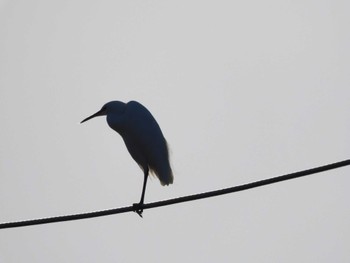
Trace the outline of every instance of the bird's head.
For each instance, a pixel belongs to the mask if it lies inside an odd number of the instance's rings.
[[[126,104],[122,102],[118,101],[113,101],[106,103],[99,111],[81,121],[81,123],[82,123],[91,119],[95,117],[108,115],[109,114],[122,114],[125,110],[125,108]]]

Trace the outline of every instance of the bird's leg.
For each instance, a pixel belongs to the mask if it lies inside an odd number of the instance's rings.
[[[140,217],[142,217],[143,209],[142,207],[144,203],[145,192],[147,183],[148,176],[148,172],[149,170],[147,167],[144,172],[144,179],[142,192],[140,202],[137,204],[133,204],[134,210]]]

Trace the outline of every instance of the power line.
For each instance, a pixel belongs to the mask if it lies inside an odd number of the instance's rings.
[[[288,174],[259,181],[246,184],[218,190],[197,194],[181,197],[161,201],[145,204],[140,208],[147,209],[191,201],[236,192],[242,191],[270,184],[288,180],[313,174],[350,165],[350,159],[342,161],[318,167]],[[125,207],[86,213],[45,218],[14,222],[4,223],[0,223],[0,229],[11,228],[35,225],[68,221],[84,219],[128,212],[134,211],[134,206]]]

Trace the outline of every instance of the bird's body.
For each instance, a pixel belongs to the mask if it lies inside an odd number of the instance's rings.
[[[167,143],[158,124],[150,112],[142,105],[136,101],[132,101],[125,103],[118,101],[112,101],[105,104],[100,111],[85,119],[81,122],[84,122],[94,117],[105,115],[107,116],[107,122],[110,127],[121,135],[130,154],[144,172],[144,183],[139,207],[143,205],[144,197],[148,174],[150,172],[157,176],[162,185],[168,185],[173,183],[173,175],[169,160],[169,156]],[[143,210],[139,208],[137,212],[141,215]]]
[[[129,152],[132,157],[145,172],[147,169],[158,177],[162,185],[168,185],[174,182],[169,160],[167,143],[157,122],[148,110],[141,104],[135,101],[131,101],[125,104],[121,102],[112,102],[106,107],[111,107],[112,113],[107,115],[107,122],[110,127],[121,135]],[[119,112],[123,112],[123,114],[118,114]]]

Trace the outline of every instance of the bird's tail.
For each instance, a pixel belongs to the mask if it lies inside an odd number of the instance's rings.
[[[170,165],[165,165],[167,166],[159,167],[149,167],[150,173],[156,176],[160,181],[161,185],[165,186],[173,183],[174,179],[173,173],[171,168]]]
[[[151,172],[159,178],[161,185],[168,185],[173,183],[174,179],[173,173],[172,170],[169,159],[169,152],[167,143],[165,140],[165,150],[163,147],[163,151],[161,155],[159,155],[163,157],[161,161],[155,163],[155,165],[149,167]]]
[[[169,165],[169,171],[166,173],[160,176],[159,175],[159,179],[161,183],[161,185],[165,186],[166,185],[173,184],[174,178],[171,167]]]

